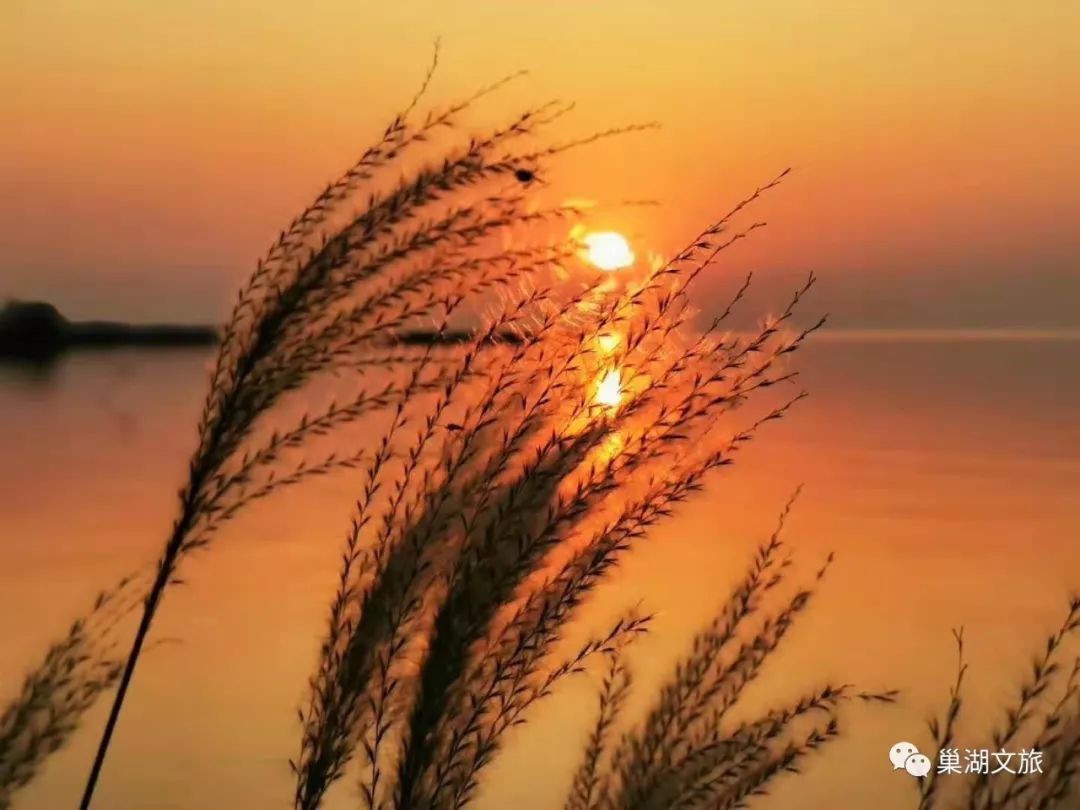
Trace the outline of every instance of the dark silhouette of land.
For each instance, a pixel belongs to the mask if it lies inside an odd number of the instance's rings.
[[[201,346],[213,345],[217,339],[216,329],[208,326],[190,325],[140,325],[103,321],[73,322],[65,318],[54,305],[44,302],[9,301],[0,311],[0,359],[46,361],[68,349],[88,347],[116,347],[125,346],[148,347]]]
[[[0,360],[47,362],[67,350],[85,348],[133,347],[153,348],[210,346],[218,341],[216,328],[202,325],[137,325],[120,322],[100,321],[74,322],[64,317],[55,306],[46,302],[8,301],[0,311]],[[402,345],[419,346],[436,344],[451,345],[463,343],[471,339],[471,333],[464,330],[453,330],[440,333],[429,330],[409,330],[399,334],[395,342]],[[499,334],[498,342],[519,343],[521,336],[513,331]]]

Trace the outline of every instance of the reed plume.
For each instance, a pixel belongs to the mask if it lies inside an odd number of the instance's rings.
[[[64,746],[86,712],[101,694],[116,684],[121,672],[122,658],[117,647],[116,632],[118,623],[138,605],[139,595],[147,583],[136,578],[125,578],[110,590],[101,592],[86,615],[74,621],[63,638],[49,648],[40,664],[25,677],[19,692],[7,705],[0,716],[0,810],[7,810],[16,792],[27,785],[37,774],[47,757]]]
[[[834,738],[840,732],[839,711],[846,701],[892,703],[896,692],[863,693],[846,684],[826,684],[783,707],[735,725],[726,717],[810,602],[832,559],[831,554],[809,585],[798,587],[776,607],[765,603],[771,593],[785,583],[792,560],[780,536],[791,506],[789,502],[774,533],[757,551],[751,567],[708,627],[695,637],[688,655],[678,665],[642,724],[624,733],[613,745],[611,729],[618,720],[630,681],[628,666],[614,658],[600,694],[599,715],[565,805],[565,810],[637,810],[703,807],[742,807],[753,797],[764,795],[774,778],[786,772],[797,773],[802,761]]]
[[[1025,773],[1016,763],[991,773],[982,771],[949,775],[950,789],[945,790],[937,768],[919,784],[919,810],[954,807],[970,810],[1067,810],[1076,807],[1080,797],[1080,657],[1065,661],[1067,642],[1080,628],[1080,597],[1069,601],[1065,619],[1049,636],[1033,658],[1029,674],[1019,684],[1015,701],[1004,708],[1002,722],[991,734],[987,750],[1005,755],[1019,751],[1040,757],[1037,768],[1031,764]],[[963,711],[963,689],[968,668],[964,655],[964,635],[958,630],[955,634],[958,653],[957,675],[943,717],[930,719],[929,728],[934,747],[939,751],[954,748],[958,724]]]
[[[701,233],[687,248],[623,291],[600,282],[577,289],[508,290],[502,308],[472,340],[436,392],[417,392],[412,383],[364,471],[366,481],[349,534],[318,665],[301,718],[301,748],[295,761],[297,808],[316,809],[359,751],[360,789],[367,807],[421,808],[462,807],[472,799],[480,773],[499,749],[506,732],[561,679],[602,654],[611,655],[642,628],[642,620],[627,618],[562,661],[554,656],[565,628],[583,602],[627,549],[701,486],[708,473],[728,465],[761,424],[781,417],[802,394],[779,399],[740,424],[735,411],[756,395],[795,376],[783,363],[822,322],[801,330],[788,328],[796,308],[815,281],[812,276],[780,313],[746,336],[720,331],[750,283],[748,278],[706,330],[687,336],[688,285],[727,248],[763,224],[733,228],[733,218],[782,178],[776,178]],[[598,384],[615,374],[617,402],[598,397]],[[505,332],[519,335],[506,345],[495,339]]]
[[[164,545],[87,784],[81,807],[88,808],[134,670],[161,599],[190,553],[207,546],[220,528],[246,506],[282,488],[337,469],[363,467],[368,450],[340,450],[316,460],[297,455],[309,441],[376,412],[394,411],[415,395],[441,389],[447,382],[440,359],[414,364],[392,351],[397,333],[441,315],[448,317],[459,305],[555,267],[574,253],[567,241],[546,242],[528,238],[529,228],[575,215],[573,207],[539,207],[529,201],[551,158],[567,149],[621,131],[616,130],[562,145],[530,148],[529,138],[569,109],[552,103],[524,112],[498,128],[454,146],[397,180],[393,173],[408,168],[413,156],[456,127],[461,114],[474,102],[502,86],[501,81],[458,103],[414,121],[412,114],[428,80],[406,110],[392,120],[380,139],[285,228],[240,291],[221,341],[175,521]],[[352,397],[286,426],[273,426],[273,414],[283,399],[307,386],[316,377],[350,368],[361,372],[372,363],[402,363],[411,369],[409,383],[362,388]],[[508,233],[515,234],[513,250],[505,247]]]
[[[162,597],[191,553],[210,545],[219,529],[249,504],[289,485],[341,468],[360,470],[364,478],[306,707],[301,710],[301,746],[294,763],[296,807],[314,809],[353,763],[367,807],[461,808],[474,798],[479,777],[528,710],[567,677],[606,657],[610,666],[603,711],[579,785],[588,807],[594,798],[666,796],[673,784],[664,770],[631,778],[617,769],[601,773],[609,735],[631,683],[622,652],[652,619],[632,611],[576,649],[562,653],[564,630],[613,566],[771,420],[781,418],[803,393],[782,397],[744,415],[743,406],[795,377],[785,362],[822,323],[792,328],[797,307],[814,283],[813,275],[778,314],[747,335],[723,331],[751,281],[749,277],[705,330],[691,331],[688,286],[729,248],[764,224],[735,225],[736,217],[785,176],[762,187],[698,235],[688,247],[624,290],[602,282],[574,287],[547,273],[575,260],[573,242],[530,240],[530,227],[577,216],[573,207],[538,207],[529,200],[549,161],[565,150],[628,130],[613,130],[555,146],[519,146],[568,108],[546,104],[444,153],[399,181],[388,175],[454,125],[460,113],[502,83],[413,123],[418,96],[371,147],[282,232],[240,292],[219,347],[176,520],[148,586],[132,648],[123,664],[111,656],[79,696],[64,735],[101,690],[119,685],[81,804],[89,807],[129,684]],[[620,744],[620,762],[657,750],[673,760],[692,755],[702,779],[711,774],[701,750],[668,746],[656,728],[681,728],[683,701],[732,702],[810,599],[801,590],[722,675],[709,669],[726,648],[714,627],[701,638],[685,668],[701,680],[691,695],[663,694],[651,737]],[[374,367],[393,370],[389,381],[281,427],[273,422],[280,404],[323,374]],[[301,454],[310,441],[378,412],[390,422],[372,445],[311,460]],[[436,345],[465,303],[481,296],[500,298],[499,310],[456,352],[441,352]],[[848,698],[847,687],[831,687],[797,705],[767,740],[779,736],[793,719]],[[764,755],[739,778],[753,792],[793,761]],[[432,322],[436,333],[419,352],[400,347],[397,337],[417,324]],[[42,668],[45,673],[93,639],[74,631],[73,652],[63,648]],[[719,716],[696,731],[706,741],[721,736]]]

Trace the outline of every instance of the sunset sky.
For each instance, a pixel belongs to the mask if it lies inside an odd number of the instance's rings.
[[[212,321],[224,315],[233,289],[280,227],[334,174],[348,164],[419,85],[436,37],[443,38],[442,62],[429,98],[450,101],[501,75],[526,67],[531,75],[481,107],[474,120],[478,126],[550,97],[577,101],[577,110],[559,128],[560,135],[655,119],[663,129],[569,155],[560,165],[557,192],[604,201],[657,198],[660,208],[614,209],[597,215],[597,227],[628,233],[637,252],[671,253],[713,215],[790,164],[795,173],[759,210],[771,224],[706,283],[703,307],[726,273],[760,270],[768,291],[814,269],[823,277],[819,301],[842,327],[1078,327],[1080,321],[1080,49],[1080,5],[1073,0],[772,1],[758,3],[526,0],[474,3],[243,0],[4,0],[0,13],[0,295],[51,299],[72,317]]]

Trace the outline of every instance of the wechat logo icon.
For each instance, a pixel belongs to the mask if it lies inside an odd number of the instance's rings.
[[[918,778],[924,777],[931,771],[931,762],[928,757],[920,753],[914,744],[901,741],[890,747],[889,758],[894,770],[904,770],[911,775]]]

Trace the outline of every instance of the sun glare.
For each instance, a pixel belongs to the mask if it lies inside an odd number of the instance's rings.
[[[598,268],[605,271],[615,271],[633,265],[635,260],[634,254],[626,238],[622,235],[613,231],[588,233],[583,240],[586,247],[585,254],[588,261]]]
[[[623,395],[621,388],[621,373],[619,369],[611,369],[603,378],[599,383],[595,399],[597,404],[612,408],[618,407],[622,400]]]
[[[616,334],[607,333],[598,335],[597,342],[602,353],[609,355],[614,352],[621,342],[620,337]]]

